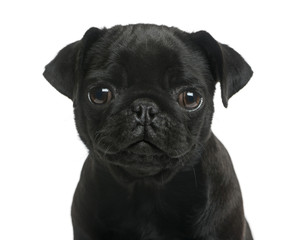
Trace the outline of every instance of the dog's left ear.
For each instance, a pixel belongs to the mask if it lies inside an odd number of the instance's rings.
[[[90,47],[97,39],[105,33],[105,29],[90,28],[85,34],[81,40],[70,44],[63,48],[51,62],[46,66],[43,74],[50,84],[54,87],[61,93],[69,98],[73,100],[74,96],[74,88],[76,80],[82,67],[85,56],[85,54]]]
[[[196,42],[195,43],[205,54],[208,59],[211,71],[214,78],[216,82],[220,82],[222,99],[224,106],[227,107],[229,98],[231,97],[245,86],[252,76],[253,72],[251,68],[241,56],[241,55],[231,48],[226,45],[218,43],[210,34],[204,31],[200,31],[192,34],[191,35],[192,40]]]

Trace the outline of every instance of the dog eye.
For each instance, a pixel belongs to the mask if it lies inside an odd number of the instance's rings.
[[[95,87],[91,89],[90,89],[88,93],[88,95],[89,101],[93,103],[94,104],[104,104],[110,102],[112,98],[112,92],[107,88]]]
[[[193,91],[185,91],[181,93],[180,94],[178,98],[178,104],[187,110],[191,111],[196,110],[201,106],[203,99],[199,94]]]

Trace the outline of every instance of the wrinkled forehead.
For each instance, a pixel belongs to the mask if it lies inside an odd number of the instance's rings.
[[[88,73],[88,78],[100,78],[118,85],[120,84],[124,87],[128,87],[132,85],[140,84],[145,85],[160,85],[165,88],[171,87],[181,84],[182,81],[196,81],[197,75],[200,75],[200,68],[194,59],[193,53],[186,47],[185,43],[175,36],[173,32],[154,29],[145,31],[140,29],[134,30],[131,28],[113,34],[108,34],[103,41],[95,45],[91,52],[91,61]]]

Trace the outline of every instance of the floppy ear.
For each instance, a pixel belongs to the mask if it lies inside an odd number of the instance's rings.
[[[82,66],[86,52],[90,47],[103,33],[105,29],[90,28],[85,34],[83,38],[79,41],[70,44],[63,48],[57,55],[50,63],[46,65],[45,70],[43,74],[47,81],[61,93],[71,99],[73,99],[73,95],[75,83]]]
[[[204,31],[199,31],[191,34],[191,36],[195,42],[205,54],[208,59],[211,71],[214,78],[216,82],[220,82],[221,88],[221,94],[223,103],[225,107],[227,107],[229,98],[231,97],[245,86],[252,76],[253,72],[251,68],[241,56],[241,55],[231,48],[226,45],[218,43],[210,34]]]

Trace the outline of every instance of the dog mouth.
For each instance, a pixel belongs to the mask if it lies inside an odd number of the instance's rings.
[[[125,151],[139,155],[149,156],[156,155],[161,155],[165,154],[161,149],[154,144],[148,141],[144,140],[140,140],[131,144],[127,147],[126,147]]]
[[[106,156],[100,159],[104,159],[107,166],[113,176],[122,183],[130,183],[138,181],[149,182],[154,182],[160,185],[166,183],[171,177],[174,172],[176,172],[177,167],[179,164],[179,159],[169,157],[163,150],[156,145],[148,141],[144,140],[140,140],[132,143],[125,147],[120,151],[114,154],[106,154]]]
[[[111,172],[120,182],[130,184],[128,183],[139,182],[148,182],[154,183],[159,185],[163,185],[169,181],[176,171],[174,169],[176,168],[164,168],[166,169],[160,168],[150,169],[140,168],[136,168],[128,166],[125,167],[117,165],[111,164],[109,167]]]
[[[113,154],[109,153],[104,154],[97,151],[101,160],[103,160],[113,176],[117,180],[121,183],[129,184],[138,181],[155,183],[159,185],[162,185],[168,182],[179,170],[183,165],[181,163],[180,156],[171,156],[159,146],[145,139],[140,139],[128,144],[119,151]]]

